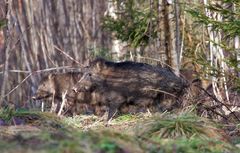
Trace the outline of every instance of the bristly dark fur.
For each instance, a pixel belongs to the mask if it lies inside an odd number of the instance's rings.
[[[102,58],[98,58],[90,63],[89,72],[93,75],[90,75],[82,80],[81,83],[76,84],[76,89],[81,89],[83,85],[88,85],[87,89],[94,89],[88,92],[96,93],[98,97],[95,102],[109,106],[109,113],[108,119],[111,118],[115,111],[120,109],[123,105],[126,107],[131,104],[141,107],[145,108],[154,105],[161,100],[165,93],[169,93],[169,95],[175,95],[172,97],[178,97],[182,92],[188,85],[184,82],[182,78],[176,76],[169,68],[165,68],[154,66],[147,64],[128,61],[124,62],[114,62],[108,61]]]
[[[108,67],[110,67],[118,69],[134,69],[138,68],[138,69],[143,67],[146,68],[146,67],[150,69],[153,69],[154,67],[148,64],[144,63],[132,62],[132,61],[116,62],[108,61],[102,58],[99,58],[95,59],[92,63],[91,61],[91,66],[93,66],[98,63],[100,63],[105,66]]]
[[[49,74],[43,78],[40,82],[37,90],[33,98],[35,100],[37,100],[49,98],[53,99],[54,97],[54,104],[52,104],[52,108],[53,112],[57,112],[56,108],[58,107],[59,107],[60,103],[62,100],[62,96],[67,90],[67,94],[66,97],[69,102],[73,104],[74,104],[77,99],[78,94],[72,91],[72,87],[77,83],[82,76],[84,74],[81,72],[69,72],[65,73],[59,73]]]

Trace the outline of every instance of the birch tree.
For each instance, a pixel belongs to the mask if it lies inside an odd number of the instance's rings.
[[[224,1],[212,1],[204,0],[203,3],[205,9],[203,14],[198,10],[192,10],[191,13],[193,16],[197,18],[198,22],[205,24],[207,26],[208,36],[208,44],[209,48],[207,49],[208,53],[208,58],[210,65],[208,68],[209,73],[207,73],[211,78],[214,96],[215,95],[219,100],[229,104],[230,102],[228,87],[227,82],[231,82],[234,84],[231,84],[232,88],[239,89],[238,80],[239,80],[237,76],[234,76],[233,70],[239,72],[239,63],[238,54],[239,42],[238,37],[240,33],[239,28],[239,20],[240,12],[236,9],[235,5],[239,6],[239,2],[234,0]],[[225,114],[228,114],[230,111],[223,107]],[[233,90],[230,91],[233,92]]]
[[[167,1],[163,0],[153,1],[155,0],[144,1],[140,2],[135,0],[130,0],[118,1],[116,2],[122,3],[121,8],[123,9],[117,11],[118,16],[114,17],[109,16],[105,18],[104,26],[110,31],[113,32],[115,37],[123,42],[127,42],[129,46],[134,48],[139,51],[137,55],[134,55],[145,59],[149,59],[155,61],[160,61],[161,64],[167,65],[173,68],[178,74],[180,66],[180,61],[181,37],[179,20],[180,16],[180,4],[178,0],[169,0]]]
[[[221,73],[223,76],[221,78],[217,77],[213,74],[212,77],[212,81],[213,91],[216,96],[222,101],[223,99],[220,92],[219,88],[219,84],[220,82],[222,86],[224,86],[227,99],[229,101],[228,93],[226,83],[226,79],[224,75],[224,74],[226,70],[226,64],[224,60],[225,57],[224,56],[223,50],[220,46],[222,38],[222,34],[220,30],[215,30],[213,29],[211,23],[210,25],[206,25],[208,26],[209,42],[209,49],[210,61],[210,65],[211,67],[221,71]],[[221,14],[220,14],[217,12],[213,12],[210,10],[206,8],[205,9],[206,16],[217,21],[222,22],[223,20]],[[204,5],[208,7],[209,3],[207,0],[204,0]]]

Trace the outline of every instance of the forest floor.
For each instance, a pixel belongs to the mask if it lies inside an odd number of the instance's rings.
[[[136,115],[132,115],[128,114],[117,117],[107,124],[98,117],[90,115],[83,115],[72,117],[59,117],[50,113],[40,112],[32,112],[24,110],[1,109],[0,114],[0,153],[30,153],[35,152],[43,153],[47,152],[60,153],[76,153],[80,152],[89,153],[142,153],[146,152],[176,153],[180,152],[189,153],[222,153],[240,153],[239,147],[240,143],[239,128],[237,123],[225,124],[194,115],[188,112],[182,112],[177,114],[165,113],[157,113],[153,114],[147,113],[140,113]]]

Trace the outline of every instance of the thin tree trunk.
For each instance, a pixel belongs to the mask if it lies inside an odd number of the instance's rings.
[[[171,36],[170,32],[169,17],[169,5],[167,1],[163,0],[163,4],[164,10],[163,8],[164,24],[164,28],[165,40],[164,44],[165,48],[165,52],[167,59],[166,58],[166,63],[171,66],[172,65],[172,61],[171,48],[172,50],[171,45]]]
[[[175,20],[175,27],[176,27],[175,31],[176,35],[175,33],[176,38],[175,43],[175,50],[177,58],[176,60],[176,64],[177,68],[176,71],[178,72],[176,72],[179,76],[179,71],[181,67],[180,68],[181,64],[180,66],[181,62],[180,64],[181,59],[179,58],[181,58],[180,54],[181,50],[181,46],[180,31],[180,24],[179,20],[180,16],[179,10],[180,12],[179,7],[179,0],[175,0],[174,3]]]
[[[228,89],[226,83],[225,70],[226,72],[226,64],[224,60],[225,57],[224,56],[223,50],[220,46],[215,44],[221,44],[222,36],[221,31],[216,31],[212,29],[212,25],[208,25],[208,31],[210,44],[210,51],[211,67],[215,68],[220,71],[222,76],[220,76],[217,78],[213,73],[212,77],[212,81],[213,91],[216,97],[221,101],[223,100],[223,96],[221,93],[220,88],[223,87],[228,104],[229,102],[229,98]],[[208,17],[221,22],[222,21],[222,17],[219,13],[213,12],[212,12],[206,8],[205,11],[207,17],[208,15]],[[204,5],[206,6],[211,2],[209,2],[206,0],[204,0]],[[227,114],[229,113],[227,109],[225,108],[223,108],[224,113]]]
[[[236,53],[236,57],[237,61],[239,64],[238,63],[238,68],[240,68],[240,41],[239,36],[236,36],[234,39],[234,46]],[[234,4],[233,6],[233,10],[235,11],[236,10],[236,6]],[[237,72],[237,76],[240,77],[240,72]]]
[[[92,0],[52,0],[48,1],[34,0],[22,0],[16,1],[8,0],[8,29],[8,33],[5,33],[6,43],[6,49],[4,50],[5,60],[0,64],[4,64],[4,75],[0,76],[1,84],[0,84],[2,100],[4,95],[23,81],[28,74],[20,73],[13,73],[9,74],[8,70],[12,69],[31,72],[37,70],[56,67],[69,66],[82,67],[77,63],[84,63],[88,55],[88,51],[91,50],[108,49],[111,45],[111,39],[101,28],[101,20],[107,8],[107,1],[101,0],[96,1]],[[38,82],[43,74],[34,74],[13,92],[6,98],[3,100],[20,101],[31,101],[30,97],[34,94]],[[66,55],[72,56],[71,57],[76,60],[70,60]],[[70,71],[68,70],[60,70],[63,71]]]
[[[0,105],[1,107],[4,101],[5,95],[7,88],[7,84],[9,72],[8,73],[9,67],[10,52],[11,46],[11,42],[14,40],[10,39],[13,37],[10,37],[10,33],[8,33],[12,31],[7,32],[7,31],[5,32],[8,37],[8,38],[5,43],[6,44],[5,55],[5,59],[3,73],[2,83],[1,90],[1,94]],[[11,21],[10,23],[11,19],[11,15],[12,1],[10,0],[8,2],[8,6],[7,10],[8,9],[6,17],[9,21],[7,27],[8,30],[12,28],[13,24]]]
[[[163,1],[164,11],[163,10],[164,18],[164,24],[165,42],[165,52],[167,56],[167,60],[166,63],[174,69],[177,75],[179,74],[179,55],[178,55],[176,46],[179,45],[177,41],[176,43],[176,34],[175,32],[176,28],[178,28],[177,25],[176,21],[170,20],[175,17],[174,8],[174,4],[167,1]],[[175,19],[178,18],[177,16]],[[177,27],[175,28],[173,27]]]

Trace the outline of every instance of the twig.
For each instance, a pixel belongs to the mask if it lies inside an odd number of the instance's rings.
[[[63,67],[51,68],[41,70],[33,71],[34,72],[19,70],[9,70],[9,72],[20,73],[29,73],[27,77],[26,77],[16,86],[6,94],[0,97],[3,98],[9,95],[14,91],[22,84],[33,74],[36,73],[46,72],[54,70],[69,68],[71,68],[71,66],[61,66]],[[4,72],[0,72],[0,74],[2,73]]]
[[[39,70],[33,71],[33,73],[38,73],[51,71],[55,70],[64,69],[71,69],[71,66],[61,66],[63,67],[58,67],[50,68]],[[73,69],[75,69],[74,67]]]
[[[240,105],[230,104],[225,104],[226,106],[233,107],[240,107]],[[219,105],[215,105],[211,106],[211,108],[215,108],[214,109],[222,106],[222,104],[217,104]]]
[[[138,58],[147,59],[154,61],[160,62],[161,66],[165,66],[174,72],[177,72],[177,69],[169,65],[170,64],[165,63],[158,59],[148,57],[138,56]]]
[[[197,87],[201,90],[205,92],[203,93],[205,93],[211,98],[215,101],[226,107],[230,112],[231,113],[232,113],[235,118],[239,121],[240,121],[240,120],[237,116],[228,106],[229,105],[227,105],[216,98],[216,96],[209,93],[208,91],[201,87],[197,85],[194,85]]]
[[[27,73],[25,74],[32,73],[38,73],[51,71],[56,70],[64,69],[68,69],[73,70],[78,69],[80,68],[76,68],[69,66],[64,66],[60,67],[57,67],[44,69],[40,70],[32,71],[18,70],[9,70],[6,72],[17,73]],[[1,74],[5,73],[3,72],[4,71],[0,72],[0,74]]]
[[[27,73],[25,74],[32,73],[38,73],[51,71],[56,70],[64,69],[68,69],[73,70],[78,69],[80,68],[76,68],[69,66],[64,66],[60,67],[57,67],[44,69],[40,70],[32,71],[18,70],[9,70],[6,72],[17,73]],[[5,73],[3,72],[4,71],[0,72],[0,74],[1,74]]]
[[[20,70],[7,70],[7,72],[20,73],[32,73],[30,71]],[[5,71],[1,71],[0,74],[3,74],[4,72]]]
[[[173,94],[170,93],[162,90],[157,89],[153,89],[149,88],[150,89],[142,89],[148,91],[153,91],[160,92],[166,94],[167,94],[176,98],[179,98]]]
[[[90,73],[84,73],[82,77],[80,79],[76,84],[79,84],[84,78],[85,80],[85,77]],[[75,93],[76,92],[77,93],[78,91],[78,87],[74,86],[73,85],[72,91],[73,89]]]
[[[77,63],[78,65],[79,63],[81,67],[84,67],[84,65],[79,62],[65,52],[56,46],[54,44],[54,48],[58,51],[59,51],[71,60]]]
[[[169,67],[171,66],[167,64],[158,59],[152,58],[150,57],[138,56],[139,58],[153,60],[151,61],[156,61],[161,63],[161,65],[167,65]],[[173,69],[173,68],[172,67],[172,69]]]
[[[218,115],[227,120],[227,117],[224,115],[214,110],[214,108],[210,107],[203,106],[203,108],[206,108],[204,109],[209,110],[217,115]]]
[[[63,93],[62,94],[62,103],[60,109],[58,113],[58,116],[60,116],[64,107],[67,100],[66,97],[68,90],[67,90]]]
[[[0,97],[3,98],[9,95],[14,91],[22,84],[33,74],[31,72],[29,75],[22,80],[19,84],[6,94],[3,96]]]

